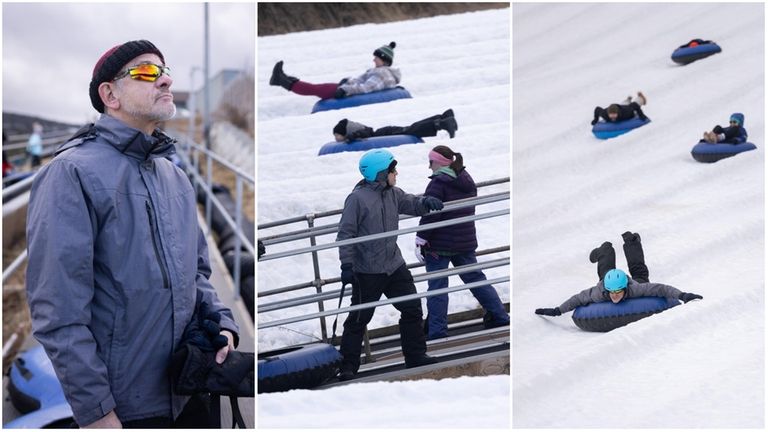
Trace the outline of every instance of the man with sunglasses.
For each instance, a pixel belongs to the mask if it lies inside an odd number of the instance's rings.
[[[573,296],[555,308],[542,308],[534,310],[536,314],[550,316],[559,316],[580,306],[584,306],[594,303],[610,301],[614,303],[618,303],[627,298],[651,296],[678,299],[686,302],[696,299],[704,299],[700,295],[682,292],[673,286],[649,282],[649,272],[644,260],[644,255],[639,234],[628,231],[622,234],[624,242],[623,247],[631,277],[627,277],[626,273],[615,266],[615,252],[610,242],[605,242],[591,252],[589,258],[592,263],[597,263],[597,271],[599,278],[598,284]]]
[[[208,416],[203,399],[178,396],[172,390],[167,368],[196,309],[204,306],[220,316],[220,331],[215,361],[221,364],[237,342],[238,328],[229,309],[222,305],[208,279],[211,273],[205,236],[198,226],[195,192],[186,175],[165,157],[175,153],[174,140],[157,128],[159,123],[171,118],[176,112],[170,88],[172,81],[162,53],[150,41],[141,40],[124,43],[107,51],[95,65],[89,91],[92,104],[102,115],[57,150],[55,158],[36,175],[30,198],[27,226],[28,252],[27,289],[34,336],[41,342],[51,360],[77,424],[82,427],[157,427],[204,426]]]
[[[705,131],[702,140],[711,143],[717,143],[740,144],[746,142],[748,134],[744,126],[744,115],[741,113],[732,113],[729,122],[730,126],[726,128],[716,125],[712,131]]]

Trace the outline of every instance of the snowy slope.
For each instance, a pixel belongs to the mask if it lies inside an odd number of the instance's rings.
[[[332,127],[344,117],[376,128],[388,125],[406,125],[452,107],[459,125],[457,136],[451,140],[444,131],[422,144],[391,148],[398,161],[398,186],[409,193],[422,194],[428,182],[427,152],[436,145],[444,144],[463,154],[467,168],[477,182],[509,176],[509,63],[509,8],[377,25],[368,25],[259,38],[258,43],[258,214],[259,223],[342,208],[346,197],[361,177],[356,165],[363,152],[348,152],[317,157],[321,145],[333,140]],[[312,83],[335,82],[346,76],[357,76],[372,66],[373,50],[393,40],[397,42],[394,65],[402,70],[402,84],[414,98],[341,110],[309,114],[317,98],[297,95],[267,84],[273,65],[283,59],[285,72]],[[258,290],[263,291],[314,280],[310,253],[298,256],[263,262],[258,265]],[[319,319],[259,331],[259,350],[267,350],[293,344],[310,342],[321,337]],[[509,216],[477,222],[480,249],[509,245]],[[340,273],[337,248],[319,252],[321,278],[338,277]],[[260,323],[318,311],[316,304],[258,315]],[[378,308],[369,328],[396,324],[400,315],[393,306]],[[451,295],[450,312],[479,308],[476,300],[467,291]],[[415,234],[401,236],[398,243],[407,262],[414,262],[413,247]],[[268,246],[268,253],[310,245],[308,240]],[[262,303],[311,294],[314,288],[260,299]],[[290,227],[260,231],[259,237],[308,227],[304,222]],[[477,207],[478,213],[509,207],[509,202]],[[510,189],[507,183],[479,190],[481,195]],[[508,267],[486,271],[489,278],[509,275]],[[503,301],[509,301],[509,283],[496,286]],[[339,222],[337,216],[315,221],[319,226]],[[318,244],[333,242],[336,234],[320,237]],[[401,228],[418,224],[417,218],[401,222]],[[337,299],[325,303],[325,310],[337,308]],[[418,283],[418,291],[426,291],[426,283]],[[339,289],[339,284],[325,286],[325,290]],[[460,280],[451,278],[451,284],[461,284]],[[484,259],[510,256],[506,253]],[[423,268],[414,270],[414,274],[424,273]],[[341,324],[346,314],[338,316]]]
[[[513,427],[689,427],[764,427],[764,4],[648,4],[515,4],[513,17]],[[568,314],[550,319],[533,314],[536,307],[555,307],[572,295],[596,283],[595,266],[588,261],[589,251],[607,239],[615,245],[618,267],[626,269],[620,234],[628,229],[641,233],[651,279],[705,296],[703,301],[693,302],[603,335],[579,331]],[[730,112],[744,112],[749,138],[759,149],[711,165],[694,162],[689,151],[705,130],[727,122]],[[650,100],[644,110],[653,123],[618,138],[602,142],[591,135],[589,122],[594,108],[619,101],[641,89]],[[695,37],[717,41],[724,52],[681,68],[668,58],[676,47]]]

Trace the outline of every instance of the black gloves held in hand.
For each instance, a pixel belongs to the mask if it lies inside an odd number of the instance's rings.
[[[423,203],[426,208],[430,211],[442,210],[444,206],[442,201],[436,197],[428,196],[423,197]]]
[[[691,293],[686,293],[684,292],[679,295],[679,299],[686,303],[692,300],[697,299],[702,299],[704,298],[700,295]]]
[[[354,275],[353,266],[351,263],[341,264],[341,276],[342,286],[350,285],[354,285]]]
[[[560,316],[561,314],[559,307],[555,307],[557,308],[540,308],[535,310],[535,313],[540,315],[553,316]]]

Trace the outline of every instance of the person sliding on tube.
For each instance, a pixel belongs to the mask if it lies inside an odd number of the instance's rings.
[[[435,115],[416,122],[407,127],[397,126],[386,126],[375,130],[363,124],[346,119],[340,120],[333,129],[334,138],[338,142],[349,142],[374,136],[411,135],[416,136],[420,138],[436,136],[439,130],[446,130],[452,140],[458,127],[452,109],[448,109],[442,115]]]
[[[730,117],[730,126],[726,128],[716,125],[712,131],[705,131],[702,140],[711,143],[741,144],[746,142],[747,138],[747,130],[743,127],[744,123],[744,115],[741,113],[733,113]]]
[[[633,101],[631,96],[627,97],[623,104],[611,104],[607,109],[597,106],[594,111],[594,117],[590,124],[595,125],[599,120],[601,118],[607,122],[613,123],[623,121],[629,120],[635,117],[635,112],[641,120],[646,120],[647,118],[640,107],[646,105],[647,101],[643,93],[638,91],[637,96]]]
[[[273,86],[281,86],[287,90],[300,95],[315,96],[323,99],[342,98],[353,95],[369,93],[396,87],[401,80],[401,72],[397,69],[391,67],[394,56],[395,41],[383,46],[375,50],[373,54],[374,68],[369,69],[363,74],[357,77],[350,77],[342,79],[338,84],[334,83],[312,84],[287,75],[283,71],[283,61],[276,62],[269,83]]]
[[[614,303],[618,303],[627,298],[651,296],[678,299],[686,303],[691,300],[704,298],[700,295],[683,292],[673,286],[649,282],[649,272],[644,260],[644,255],[639,234],[628,231],[622,234],[624,241],[623,247],[631,277],[630,279],[624,271],[615,268],[615,252],[611,243],[606,241],[602,245],[591,252],[589,258],[592,263],[597,263],[597,271],[599,278],[598,284],[575,295],[564,302],[558,307],[536,309],[535,313],[540,315],[559,316],[578,307],[600,302],[610,301]]]

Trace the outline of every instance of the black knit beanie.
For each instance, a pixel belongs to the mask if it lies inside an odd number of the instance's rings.
[[[396,43],[394,41],[389,43],[389,45],[385,45],[379,48],[374,51],[373,55],[381,59],[389,66],[391,66],[393,62],[394,52],[394,48],[396,47]]]
[[[137,40],[135,41],[130,41],[112,48],[102,55],[94,67],[92,78],[89,88],[89,94],[93,106],[98,112],[103,113],[105,108],[103,102],[98,93],[98,88],[101,83],[111,81],[129,61],[142,54],[151,53],[158,55],[163,63],[165,63],[164,57],[158,48],[153,44],[146,40]]]
[[[346,129],[348,121],[347,119],[342,119],[344,120],[339,121],[335,127],[333,129],[333,133],[344,136],[348,135]]]

